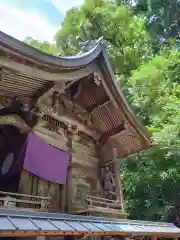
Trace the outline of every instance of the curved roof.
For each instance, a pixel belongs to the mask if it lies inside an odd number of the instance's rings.
[[[9,36],[4,33],[0,32],[0,62],[0,66],[7,68],[12,74],[6,76],[3,81],[0,81],[0,96],[4,94],[21,95],[31,98],[49,82],[60,82],[64,80],[72,83],[76,80],[80,80],[83,89],[75,100],[75,102],[88,111],[94,124],[104,140],[117,150],[119,158],[152,146],[151,145],[150,138],[146,130],[136,117],[127,103],[123,93],[117,82],[110,64],[107,53],[103,45],[99,44],[95,46],[87,52],[69,57],[60,56],[56,57],[43,53]],[[98,73],[102,81],[101,87],[92,83],[92,75],[95,71]]]
[[[1,45],[0,49],[2,49],[2,47],[7,47],[11,50],[35,60],[45,64],[51,65],[55,65],[59,67],[68,68],[78,68],[82,66],[84,66],[88,64],[98,57],[102,50],[101,45],[99,44],[95,46],[87,52],[82,53],[75,56],[53,56],[42,52],[32,47],[27,44],[20,41],[0,31],[0,45]]]

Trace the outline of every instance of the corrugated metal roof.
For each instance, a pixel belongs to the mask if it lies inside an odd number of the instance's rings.
[[[170,223],[158,222],[149,222],[141,221],[123,220],[103,218],[98,217],[69,215],[49,213],[44,213],[28,211],[21,211],[1,209],[0,212],[0,235],[3,236],[28,236],[37,235],[41,234],[46,235],[75,235],[80,236],[84,235],[89,236],[95,235],[108,236],[115,236],[119,235],[126,236],[143,235],[148,236],[155,235],[159,237],[167,236],[172,237],[180,237],[180,229]]]

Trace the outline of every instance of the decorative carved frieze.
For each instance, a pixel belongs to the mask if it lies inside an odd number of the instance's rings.
[[[52,117],[47,115],[43,115],[41,119],[46,123],[44,127],[53,132],[55,132],[60,135],[66,137],[67,137],[68,133],[67,132],[67,126],[63,123],[57,120]]]
[[[56,91],[51,95],[50,95],[41,102],[41,107],[42,107],[48,110],[52,111],[56,113],[60,116],[64,115],[69,116],[70,116],[76,119],[80,122],[87,125],[88,126],[92,125],[89,113],[84,109],[78,105],[73,103],[71,100],[67,99],[67,98],[64,94],[60,94],[60,93]]]
[[[27,101],[18,99],[19,98],[14,97],[2,96],[4,97],[0,97],[0,102],[1,116],[7,116],[7,117],[11,115],[15,116],[15,115],[23,121],[20,122],[24,121],[25,124],[30,128],[34,127],[38,121],[41,114],[38,108],[36,107],[30,106],[30,105]]]
[[[43,115],[42,118],[42,119],[45,123],[45,128],[62,136],[72,138],[72,140],[84,145],[90,148],[94,148],[95,146],[95,140],[91,137],[85,133],[81,131],[78,131],[78,127],[75,125],[66,125],[63,123],[57,120],[52,117],[47,115]]]

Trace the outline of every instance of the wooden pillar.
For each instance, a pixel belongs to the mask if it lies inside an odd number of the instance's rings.
[[[66,184],[61,185],[61,186],[60,190],[61,188],[60,195],[60,210],[63,214],[65,212],[66,202]]]
[[[60,211],[63,213],[67,212],[66,211],[66,202],[67,196],[66,191],[67,185],[66,187],[67,183],[67,179],[66,182],[66,184],[61,185],[60,192]],[[68,146],[68,142],[67,140],[67,144]],[[67,176],[68,178],[68,174],[67,172]],[[69,147],[68,150],[69,152]]]
[[[66,236],[65,235],[64,240],[75,240],[77,238],[74,236]]]
[[[116,160],[117,156],[117,152],[116,148],[113,148],[113,157],[112,162],[114,165],[115,183],[116,181],[116,191],[117,199],[120,201],[123,213],[125,211],[124,206],[124,197],[122,187],[120,176],[120,162]]]
[[[151,236],[151,240],[157,240],[157,236]]]
[[[69,125],[68,128],[68,151],[70,155],[68,170],[67,176],[66,193],[67,212],[68,213],[72,213],[72,191],[73,193],[72,184],[72,158],[73,144],[73,140],[75,136],[77,133],[77,126],[73,126]]]
[[[46,240],[46,237],[44,236],[38,236],[37,235],[36,240]]]

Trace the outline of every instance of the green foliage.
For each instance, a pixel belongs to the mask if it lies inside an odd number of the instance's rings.
[[[157,42],[158,41],[163,39],[161,38],[168,39],[173,37],[174,38],[178,38],[179,40],[180,13],[179,8],[180,10],[180,4],[179,0],[136,0],[137,4],[135,7],[136,12],[142,12],[146,14],[147,18],[147,29],[151,36],[153,41]]]
[[[25,44],[27,44],[41,51],[41,52],[56,56],[59,54],[58,48],[57,48],[56,44],[50,44],[49,42],[43,41],[45,42],[40,42],[30,37],[28,37],[24,40]]]
[[[151,132],[154,145],[155,145],[152,149],[128,158],[123,163],[123,176],[124,188],[126,195],[126,201],[132,217],[143,219],[166,219],[173,208],[179,206],[180,188],[180,142],[179,138],[180,134],[180,111],[179,107],[180,101],[180,88],[178,75],[180,58],[180,53],[173,49],[168,52],[164,51],[164,55],[154,57],[153,59],[146,63],[139,66],[139,68],[133,72],[132,76],[129,80],[129,92],[132,105]]]
[[[80,8],[72,10],[68,12],[60,30],[56,35],[56,40],[58,45],[64,53],[66,55],[74,54],[79,50],[77,36],[79,36],[86,40],[87,39],[96,39],[99,37],[103,36],[105,44],[109,53],[112,65],[116,73],[120,75],[129,76],[131,71],[132,70],[137,68],[139,64],[147,58],[151,56],[152,53],[148,36],[145,30],[143,17],[134,15],[133,12],[124,5],[118,5],[108,1],[96,0],[85,1],[85,4]],[[84,31],[81,27],[82,23],[85,29]]]

